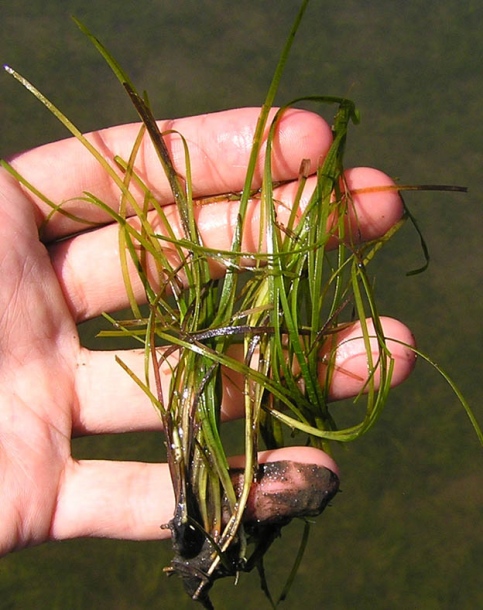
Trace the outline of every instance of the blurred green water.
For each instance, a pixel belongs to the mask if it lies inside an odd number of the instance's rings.
[[[362,110],[362,125],[353,130],[348,148],[347,164],[374,165],[405,182],[457,183],[469,186],[468,196],[432,193],[406,196],[424,232],[432,254],[432,264],[425,275],[409,278],[404,273],[421,262],[416,235],[407,228],[381,256],[376,275],[382,313],[402,318],[414,330],[420,347],[451,372],[477,413],[483,419],[480,388],[483,302],[481,257],[483,136],[482,106],[483,92],[483,6],[477,1],[349,1],[342,3],[313,0],[290,60],[279,97],[282,102],[302,94],[349,95]],[[483,607],[480,573],[483,560],[483,528],[482,453],[461,409],[438,375],[421,363],[410,381],[395,392],[379,425],[360,442],[335,452],[342,471],[342,492],[314,527],[307,554],[285,609],[470,609]],[[100,58],[68,19],[74,13],[100,36],[141,88],[147,88],[158,116],[172,117],[261,102],[298,3],[167,0],[141,2],[3,0],[0,24],[0,58],[32,80],[85,131],[136,119],[131,107]],[[83,540],[48,545],[8,556],[0,561],[0,609],[100,608],[105,609],[191,608],[178,583],[160,573],[170,558],[169,544]],[[0,157],[67,135],[41,106],[5,74],[0,76]],[[156,460],[162,458],[161,438],[153,433],[77,440],[73,447],[77,456]],[[216,584],[213,598],[220,608],[264,608],[255,575],[249,575],[234,590],[230,582]],[[298,540],[296,522],[270,556],[269,579],[279,590]],[[95,346],[93,324],[82,328],[85,342]],[[345,403],[339,410],[355,408]]]

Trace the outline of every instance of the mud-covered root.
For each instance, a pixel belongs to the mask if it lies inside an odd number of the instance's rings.
[[[241,572],[249,572],[263,561],[263,557],[275,539],[280,536],[281,529],[294,518],[313,517],[321,513],[339,490],[339,478],[335,473],[324,467],[314,464],[299,463],[285,460],[260,464],[248,500],[243,517],[243,535],[251,552],[242,557],[240,536],[235,536],[231,545],[222,555],[208,534],[203,535],[195,515],[182,518],[179,504],[176,512],[169,525],[172,532],[174,556],[170,567],[165,570],[170,575],[175,574],[182,578],[185,590],[191,598],[201,603],[205,609],[212,609],[209,592],[215,580],[228,576],[235,577]],[[231,471],[231,477],[235,491],[239,496],[243,487],[244,474],[242,469]],[[227,507],[226,519],[230,516]]]

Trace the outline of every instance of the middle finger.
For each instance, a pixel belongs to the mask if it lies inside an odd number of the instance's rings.
[[[129,306],[120,262],[119,239],[119,230],[116,223],[53,245],[49,248],[53,265],[74,319],[78,322],[100,315],[104,311],[115,311]],[[400,218],[403,210],[401,199],[395,190],[355,193],[347,222],[353,240],[367,240],[381,236]],[[235,201],[221,201],[196,207],[197,224],[203,244],[208,248],[224,251],[230,250],[238,215],[239,203]],[[345,177],[348,188],[354,191],[394,185],[393,181],[380,171],[369,168],[357,168],[346,171]],[[260,217],[260,207],[258,199],[252,199],[246,215],[247,220],[243,237],[242,250],[248,253],[255,253],[259,251]],[[277,213],[281,225],[288,215],[297,187],[295,182],[276,188],[275,196],[280,203]],[[165,206],[167,221],[176,235],[182,236],[179,217],[175,205]],[[136,299],[141,303],[144,299],[144,289],[132,264],[131,277]],[[301,207],[308,200],[315,186],[315,177],[307,180]],[[155,213],[151,213],[150,220],[155,231],[162,233],[166,230]],[[212,277],[221,277],[224,271],[223,264],[212,262],[211,267]],[[174,257],[171,264],[176,268],[177,262]]]

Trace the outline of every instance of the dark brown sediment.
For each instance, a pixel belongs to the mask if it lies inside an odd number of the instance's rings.
[[[319,515],[339,490],[339,479],[337,475],[327,468],[316,464],[300,463],[284,460],[260,464],[249,496],[243,519],[244,523],[275,523],[298,517],[311,517]],[[231,471],[231,476],[237,495],[240,495],[244,477],[242,468]]]

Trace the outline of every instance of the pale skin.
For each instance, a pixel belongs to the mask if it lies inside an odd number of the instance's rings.
[[[81,435],[160,429],[159,418],[145,396],[115,362],[113,352],[91,352],[80,345],[76,325],[92,317],[127,306],[118,253],[117,228],[112,224],[74,237],[81,227],[65,217],[55,215],[39,240],[39,227],[50,209],[2,170],[0,174],[0,265],[2,276],[0,307],[0,555],[46,541],[91,536],[132,539],[159,539],[169,537],[169,530],[159,528],[173,515],[174,501],[167,465],[72,459],[70,438]],[[176,128],[187,138],[190,148],[196,197],[241,190],[258,109],[240,109],[162,123],[161,128]],[[21,154],[10,160],[14,168],[56,203],[71,200],[65,207],[77,215],[90,214],[93,220],[106,222],[100,211],[74,200],[85,191],[93,192],[114,208],[118,203],[118,194],[91,156],[74,140],[67,139]],[[330,144],[331,134],[328,125],[314,113],[292,110],[285,115],[275,147],[274,180],[296,180],[302,157],[311,159],[313,171]],[[359,194],[356,198],[358,236],[364,239],[381,235],[401,217],[402,205],[396,191]],[[348,339],[346,330],[337,355],[338,370],[330,387],[333,400],[357,394],[368,372],[362,341]],[[236,215],[236,202],[219,202],[200,208],[198,221],[204,241],[209,247],[228,249]],[[116,153],[127,159],[139,126],[125,125],[89,136],[109,159]],[[167,207],[174,225],[177,220],[169,189],[148,144],[138,162],[138,170]],[[285,459],[326,466],[337,473],[337,466],[327,454],[311,448],[293,448],[262,454],[261,461]],[[351,188],[391,184],[390,179],[379,171],[361,167],[347,174]],[[414,364],[413,352],[399,344],[389,342],[395,359],[394,385],[407,378]],[[243,416],[242,399],[235,379],[226,381],[223,409],[225,419]],[[413,344],[411,332],[399,321],[383,318],[386,337]],[[179,142],[174,138],[167,140],[176,166],[182,174],[183,159]],[[132,369],[142,372],[142,355],[134,351],[120,356]],[[247,233],[244,248],[253,248],[257,237],[257,209],[253,204],[253,234]],[[290,183],[280,188],[279,196],[288,207],[294,188]],[[224,269],[216,265],[212,272],[220,276]],[[314,185],[312,177],[307,186],[307,194]],[[349,332],[357,338],[356,327]]]

